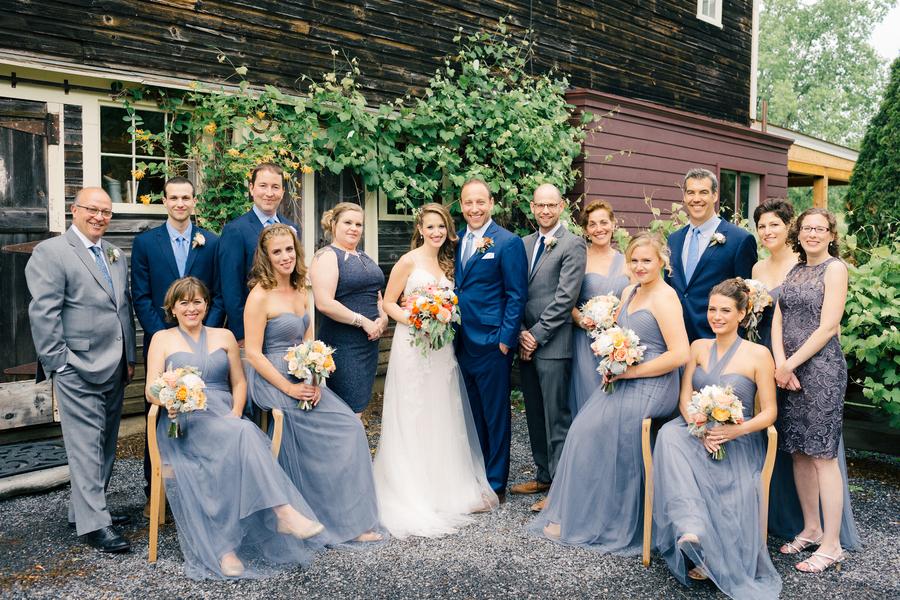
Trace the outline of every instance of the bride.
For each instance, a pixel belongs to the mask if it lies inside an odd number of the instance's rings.
[[[398,303],[402,295],[409,295],[414,289],[434,284],[452,289],[454,245],[457,239],[449,212],[441,204],[431,203],[422,207],[416,217],[411,251],[402,256],[392,270],[384,297],[384,310],[397,322],[385,385],[382,431],[374,464],[375,486],[382,523],[394,537],[420,536],[436,537],[454,532],[471,520],[470,513],[490,511],[498,505],[498,499],[487,482],[483,459],[459,368],[451,343],[424,356],[421,349],[412,345],[407,320],[409,316]]]

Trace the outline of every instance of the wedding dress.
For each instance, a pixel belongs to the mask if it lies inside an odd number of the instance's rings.
[[[410,328],[398,322],[393,340],[385,386],[381,436],[374,464],[375,485],[381,522],[393,536],[400,538],[411,536],[436,537],[454,532],[471,521],[471,513],[490,510],[498,506],[498,499],[487,482],[483,459],[467,396],[452,344],[423,355],[421,348],[411,345]],[[425,269],[416,266],[408,278],[403,295],[408,295],[418,288],[434,284],[452,288],[453,283],[442,275],[439,281]]]

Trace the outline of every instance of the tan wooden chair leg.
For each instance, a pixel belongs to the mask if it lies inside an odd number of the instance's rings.
[[[284,415],[282,410],[273,407],[272,412],[273,422],[274,420],[273,435],[271,445],[271,451],[274,459],[277,461],[282,441]]]
[[[642,558],[642,565],[647,568],[650,564],[650,552],[652,525],[653,483],[653,472],[652,457],[650,439],[650,433],[652,420],[649,417],[642,420],[641,433],[641,446],[644,470],[644,512]]]
[[[760,478],[760,514],[761,528],[764,545],[767,541],[767,527],[769,499],[771,478],[773,473],[776,456],[778,441],[778,436],[776,428],[771,425],[766,429],[767,437],[767,446],[765,459]]]

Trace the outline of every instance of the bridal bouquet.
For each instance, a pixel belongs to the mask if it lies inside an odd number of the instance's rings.
[[[458,307],[458,299],[452,289],[434,285],[414,289],[405,299],[403,307],[408,315],[408,323],[411,328],[410,344],[421,348],[424,356],[430,350],[439,350],[451,342],[455,334],[454,324],[459,324],[461,319]]]
[[[694,391],[687,409],[689,432],[696,437],[701,438],[705,435],[709,428],[722,424],[741,424],[744,420],[742,403],[730,386],[709,385],[704,387],[699,391]],[[711,458],[715,460],[722,460],[726,455],[724,445],[721,445],[717,451],[710,454]]]
[[[609,378],[624,373],[627,367],[637,364],[642,360],[646,347],[640,344],[640,339],[634,331],[615,325],[605,330],[597,336],[591,346],[592,351],[600,360],[597,370],[604,378],[604,390],[610,393],[614,388],[614,383]]]
[[[335,370],[336,366],[332,356],[335,350],[321,341],[315,340],[304,342],[289,348],[283,358],[288,364],[288,372],[298,379],[310,385],[321,386],[324,382]],[[314,407],[309,400],[300,400],[297,408],[304,410],[310,410]]]
[[[755,342],[759,340],[759,334],[757,330],[762,314],[765,309],[773,304],[773,300],[766,287],[761,281],[750,279],[745,279],[744,282],[750,289],[747,314],[742,324],[746,330],[748,340]]]
[[[151,386],[151,393],[164,403],[167,410],[179,413],[186,413],[198,410],[206,410],[206,404],[205,383],[200,376],[200,371],[196,367],[186,366],[173,369],[171,367],[157,378]],[[176,438],[185,436],[183,426],[176,417],[169,425],[167,433],[169,438]]]
[[[588,331],[588,335],[595,339],[605,330],[615,325],[616,321],[616,312],[620,304],[619,298],[612,294],[595,296],[586,301],[579,310],[582,314],[582,323]]]

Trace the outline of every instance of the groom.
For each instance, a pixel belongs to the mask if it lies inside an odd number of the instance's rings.
[[[487,479],[502,501],[505,495],[510,459],[511,418],[509,397],[510,391],[510,373],[514,350],[517,343],[528,290],[527,261],[523,243],[519,237],[494,223],[491,218],[494,202],[486,182],[472,178],[462,186],[460,204],[467,227],[458,233],[462,243],[457,246],[455,261],[455,280],[462,322],[457,341],[457,357],[463,376],[484,459]]]

